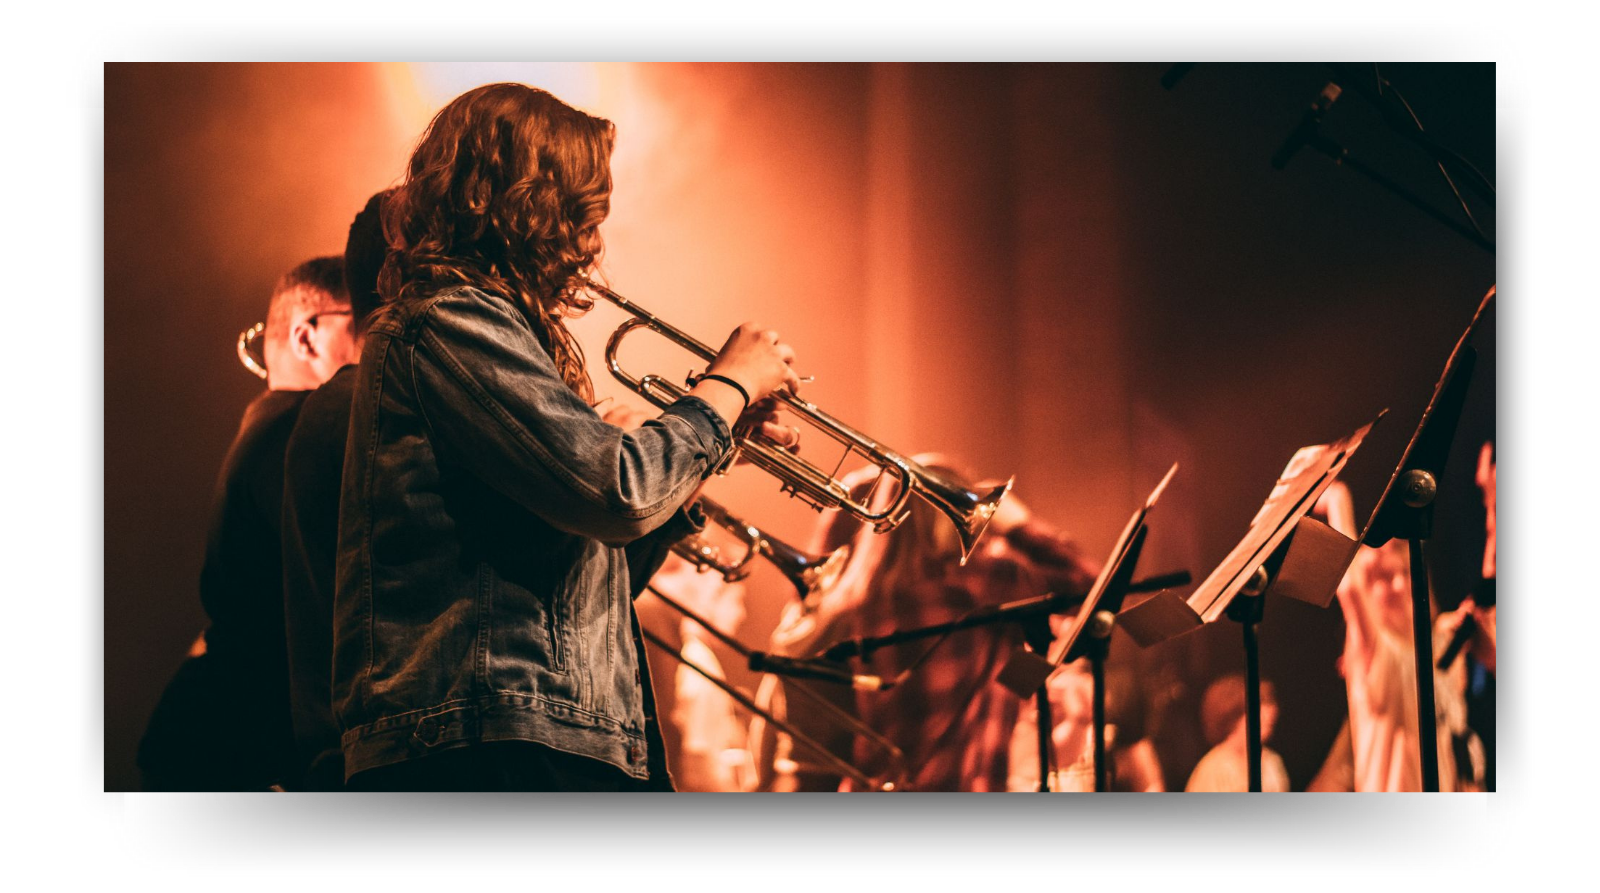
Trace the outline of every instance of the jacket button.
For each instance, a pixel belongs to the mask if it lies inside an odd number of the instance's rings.
[[[642,757],[641,749],[636,745],[630,745],[629,747],[628,754],[630,762],[639,762]]]
[[[437,738],[440,730],[438,721],[431,717],[421,721],[417,729],[416,735],[425,743],[432,744]]]

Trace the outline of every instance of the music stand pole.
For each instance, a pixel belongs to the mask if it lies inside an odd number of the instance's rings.
[[[1258,628],[1264,614],[1264,594],[1270,579],[1265,567],[1259,567],[1237,597],[1228,605],[1226,616],[1241,624],[1246,661],[1246,737],[1249,792],[1262,792],[1262,753],[1259,648]]]
[[[1096,793],[1107,792],[1111,789],[1112,775],[1108,754],[1107,737],[1105,663],[1108,656],[1110,632],[1114,621],[1114,614],[1101,610],[1091,620],[1092,626],[1089,633],[1094,639],[1086,651],[1091,663],[1093,686],[1093,740]]]
[[[1425,541],[1432,537],[1434,507],[1450,447],[1454,439],[1476,363],[1477,351],[1468,343],[1497,288],[1493,287],[1485,294],[1465,331],[1459,338],[1416,431],[1377,504],[1360,541],[1374,549],[1393,539],[1407,540],[1412,594],[1412,625],[1417,697],[1418,744],[1423,790],[1432,793],[1440,790],[1429,574],[1426,563]]]
[[[1053,777],[1053,743],[1052,734],[1054,725],[1047,680],[1040,683],[1034,694],[1037,712],[1037,735],[1039,774],[1038,792],[1050,792]],[[1041,614],[1029,618],[1022,624],[1025,641],[1029,649],[1041,657],[1047,654],[1052,638],[1048,615]]]
[[[1106,739],[1106,691],[1104,667],[1116,618],[1129,591],[1131,578],[1140,557],[1149,527],[1141,522],[1132,536],[1125,551],[1115,558],[1115,564],[1104,588],[1096,599],[1082,610],[1093,610],[1080,627],[1066,633],[1070,640],[1062,656],[1061,664],[1085,656],[1090,659],[1092,676],[1092,709],[1095,792],[1110,791],[1112,774]]]
[[[1248,792],[1262,792],[1262,758],[1261,715],[1258,629],[1257,622],[1248,622],[1243,625],[1243,634],[1247,657],[1247,683],[1246,687],[1247,709],[1246,713]]]
[[[1417,679],[1419,741],[1423,790],[1429,792],[1436,792],[1440,790],[1432,644],[1432,628],[1428,577],[1424,553],[1424,541],[1421,537],[1408,540],[1412,595],[1413,639]]]

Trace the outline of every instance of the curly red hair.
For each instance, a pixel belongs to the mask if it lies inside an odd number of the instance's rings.
[[[379,292],[385,304],[424,298],[449,285],[470,285],[513,301],[531,321],[567,385],[591,403],[594,395],[579,345],[563,321],[587,311],[594,302],[583,290],[581,276],[596,263],[604,248],[598,227],[608,214],[612,184],[609,163],[614,143],[614,124],[571,107],[545,91],[519,84],[502,83],[480,86],[454,99],[434,117],[408,162],[407,177],[383,206],[383,225],[389,251],[379,278]]]

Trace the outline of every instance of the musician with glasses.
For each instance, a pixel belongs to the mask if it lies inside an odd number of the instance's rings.
[[[331,704],[332,623],[340,491],[359,350],[368,317],[378,304],[377,279],[386,254],[379,213],[387,191],[373,195],[349,227],[343,260],[356,353],[322,385],[306,396],[285,449],[282,521],[283,603],[287,641],[290,708],[296,755],[284,786],[291,789],[342,790],[344,777],[340,735]]]
[[[527,790],[669,789],[632,600],[674,542],[702,526],[684,507],[731,449],[733,427],[743,421],[783,444],[792,436],[770,418],[766,398],[779,388],[797,389],[792,352],[775,333],[749,323],[736,330],[689,394],[629,432],[597,415],[582,354],[564,321],[592,305],[583,288],[601,253],[600,225],[609,212],[614,126],[533,87],[494,83],[460,95],[434,117],[382,213],[389,252],[378,281],[382,304],[369,326],[358,370],[341,496],[332,689],[349,786],[356,789]]]
[[[263,790],[286,779],[291,751],[280,555],[280,523],[285,445],[307,393],[356,356],[340,257],[319,257],[297,266],[278,281],[270,301],[263,344],[268,389],[250,402],[219,476],[199,590],[210,623],[162,695],[139,749],[138,762],[146,790]]]

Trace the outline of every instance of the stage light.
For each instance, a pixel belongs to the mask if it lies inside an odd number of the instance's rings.
[[[517,82],[544,89],[570,104],[599,114],[596,104],[600,98],[600,77],[595,64],[566,62],[469,62],[465,63],[416,63],[409,65],[420,95],[432,108],[437,109],[456,96],[480,85],[499,82]]]

